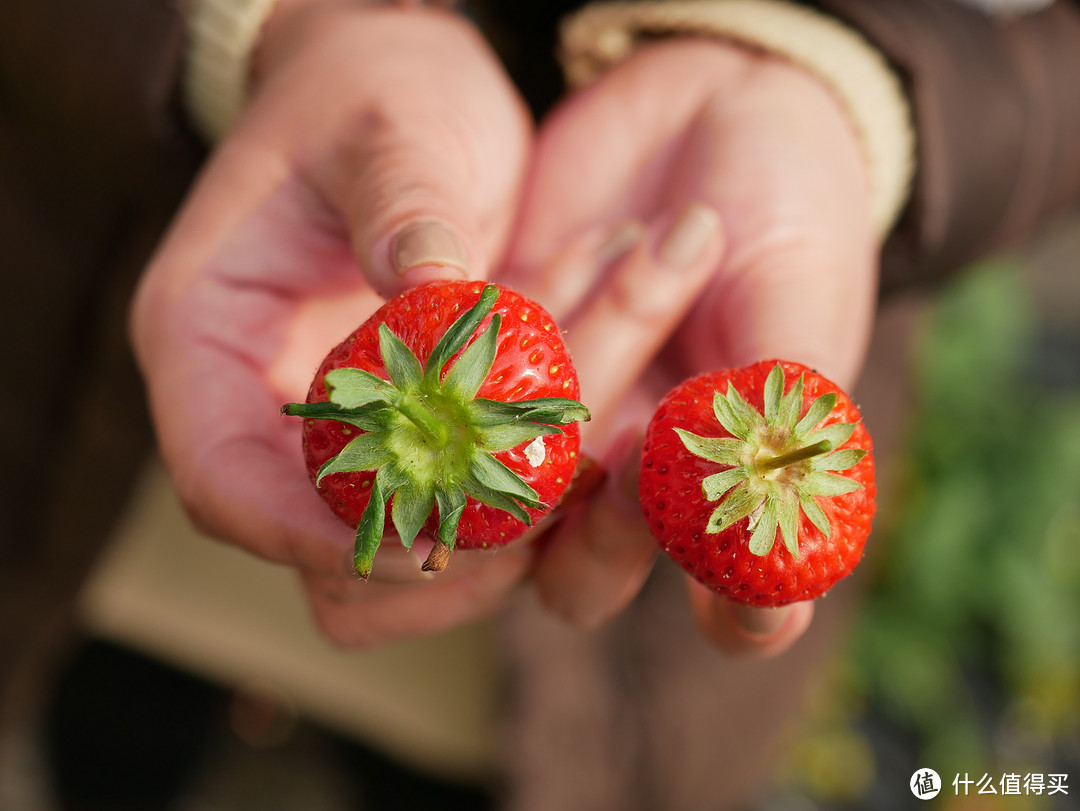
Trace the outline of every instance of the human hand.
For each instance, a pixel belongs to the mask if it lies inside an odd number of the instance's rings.
[[[635,482],[640,434],[664,392],[689,374],[776,357],[801,361],[847,387],[853,383],[867,344],[875,294],[877,244],[870,218],[868,183],[857,139],[839,102],[815,78],[783,60],[729,44],[699,40],[670,40],[646,46],[563,104],[541,128],[505,281],[547,305],[564,326],[593,420],[582,433],[587,449],[613,471],[602,495],[572,510],[537,564],[535,581],[544,602],[581,625],[594,625],[615,614],[635,595],[651,569],[656,547],[640,517]],[[738,607],[694,582],[688,583],[691,606],[705,634],[723,649],[758,655],[776,655],[795,641],[810,623],[812,603],[799,603],[786,610]],[[671,223],[683,222],[681,263],[664,256],[663,245],[681,231]],[[605,312],[582,304],[600,296],[612,302]],[[709,211],[718,212],[724,235],[710,220]],[[612,246],[625,251],[613,261]]]
[[[278,416],[281,403],[304,399],[312,373],[327,350],[355,328],[390,294],[429,278],[460,275],[483,278],[508,237],[531,136],[527,113],[482,38],[462,18],[432,9],[369,7],[318,0],[282,0],[267,23],[255,58],[251,100],[240,120],[215,151],[145,274],[132,313],[132,337],[148,390],[161,451],[183,502],[199,528],[265,558],[298,568],[317,619],[327,636],[341,644],[365,645],[431,632],[473,619],[493,610],[526,573],[532,555],[527,547],[464,557],[434,583],[418,582],[423,554],[388,547],[380,553],[379,575],[405,583],[359,583],[352,572],[353,532],[327,510],[308,479],[301,456],[299,423]]]

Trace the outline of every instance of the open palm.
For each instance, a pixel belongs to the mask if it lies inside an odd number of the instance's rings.
[[[434,583],[419,583],[421,554],[384,549],[378,572],[397,583],[360,583],[350,574],[353,533],[329,512],[308,481],[300,451],[299,425],[279,417],[281,403],[303,399],[319,360],[393,292],[427,278],[466,272],[482,278],[507,239],[531,135],[523,106],[481,38],[460,17],[430,9],[366,9],[332,4],[282,5],[294,12],[271,19],[258,54],[254,95],[242,118],[217,149],[145,275],[133,312],[133,339],[148,388],[161,451],[188,512],[203,529],[265,558],[299,568],[320,625],[331,637],[348,644],[371,644],[451,626],[490,610],[522,578],[528,564],[527,550],[496,556],[471,556]],[[398,235],[433,222],[442,236],[394,263]],[[440,261],[448,233],[456,268]]]
[[[876,241],[870,221],[867,181],[857,141],[838,102],[814,78],[780,59],[718,42],[678,40],[649,45],[565,102],[541,128],[507,272],[509,282],[550,305],[562,320],[594,419],[582,437],[594,453],[631,471],[635,463],[627,436],[641,430],[664,391],[689,374],[777,357],[804,362],[845,385],[853,383],[868,341],[876,279]],[[536,580],[548,604],[587,624],[610,615],[632,597],[647,573],[655,550],[633,508],[627,475],[615,475],[605,497],[579,509],[540,563]],[[665,260],[664,245],[679,218],[702,217],[702,206],[719,214],[723,239],[697,223],[697,252],[676,265]],[[728,607],[695,588],[691,591],[707,632],[733,648]],[[629,233],[636,222],[639,238],[620,245],[621,255],[613,259],[602,235]],[[787,623],[787,645],[809,621],[809,606],[801,606]],[[584,303],[605,292],[614,303],[603,319]]]

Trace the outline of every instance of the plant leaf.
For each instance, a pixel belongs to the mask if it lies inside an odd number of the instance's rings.
[[[398,533],[403,547],[410,549],[418,533],[434,509],[435,497],[432,491],[407,481],[395,492],[391,515],[394,526]]]
[[[385,427],[386,419],[386,409],[366,407],[362,409],[344,409],[337,404],[326,402],[315,402],[311,403],[294,403],[286,404],[282,409],[282,413],[289,416],[296,416],[308,419],[323,419],[351,425],[365,431],[377,431]]]
[[[803,479],[802,488],[803,492],[817,497],[833,497],[856,491],[863,486],[850,478],[827,472],[814,472]]]
[[[846,448],[824,456],[816,457],[810,460],[810,470],[815,471],[840,471],[849,469],[855,466],[867,455],[867,451],[861,448]]]
[[[831,536],[831,523],[815,497],[805,492],[800,494],[800,506],[809,519],[822,533],[827,538]]]
[[[374,558],[383,537],[385,518],[385,505],[388,495],[383,493],[378,474],[372,482],[369,502],[365,509],[357,526],[354,547],[354,569],[360,577],[366,579],[370,574]]]
[[[514,448],[539,436],[551,435],[561,433],[561,429],[548,425],[542,425],[531,422],[522,422],[507,424],[486,426],[477,430],[479,442],[485,451],[493,453]]]
[[[784,373],[781,365],[777,363],[767,376],[763,389],[764,419],[771,426],[776,424],[784,388]]]
[[[702,482],[702,488],[705,498],[710,501],[714,501],[718,499],[725,493],[740,482],[746,479],[750,474],[745,466],[738,466],[707,476]]]
[[[855,429],[857,423],[834,423],[819,430],[815,431],[804,439],[806,444],[814,444],[823,440],[830,442],[833,448],[839,448],[850,439]]]
[[[439,516],[438,539],[451,548],[455,547],[457,530],[461,517],[467,503],[466,495],[462,487],[455,485],[437,487],[435,491],[435,500],[439,510]]]
[[[482,426],[524,421],[550,425],[566,425],[576,422],[588,421],[591,416],[587,408],[575,400],[564,398],[541,398],[512,402],[505,402],[482,398],[477,398],[470,403],[471,415],[475,424]]]
[[[718,533],[728,528],[738,521],[750,515],[761,503],[764,498],[764,494],[752,487],[749,480],[745,480],[734,488],[713,512],[710,517],[706,529],[707,533]]]
[[[832,412],[837,402],[837,393],[829,392],[817,398],[808,409],[806,413],[796,425],[794,433],[798,436],[802,436],[813,429]]]
[[[697,435],[680,428],[674,428],[685,448],[691,453],[698,457],[724,465],[738,466],[742,464],[741,452],[746,446],[742,440],[728,437],[705,437]]]
[[[419,361],[411,350],[383,323],[378,327],[380,352],[385,366],[392,382],[400,391],[414,390],[418,387],[422,372]]]
[[[775,425],[787,427],[793,431],[798,420],[803,401],[804,381],[805,375],[800,375],[795,383],[781,401],[775,421]]]
[[[454,321],[437,343],[427,361],[424,371],[424,377],[429,384],[438,384],[443,368],[449,360],[463,348],[491,310],[499,295],[499,287],[489,284],[484,287],[477,303],[470,308]]]
[[[451,393],[463,401],[474,400],[478,391],[490,372],[496,356],[498,335],[501,324],[501,317],[497,312],[492,318],[488,328],[480,335],[461,354],[447,373],[443,381],[444,391]]]
[[[532,519],[517,500],[505,493],[494,490],[486,486],[474,476],[468,474],[463,483],[466,494],[487,505],[507,512],[528,526],[532,526]]]
[[[324,476],[344,472],[356,472],[381,468],[392,460],[393,456],[387,448],[388,431],[380,431],[362,434],[348,443],[340,452],[325,463],[317,473],[316,485],[320,484]]]
[[[346,367],[333,370],[327,373],[324,379],[327,387],[329,400],[343,408],[358,408],[374,402],[392,403],[398,394],[392,384],[364,370]]]
[[[752,440],[754,436],[764,425],[764,419],[742,396],[730,382],[725,396],[717,392],[713,401],[714,413],[726,430],[734,436],[747,441]]]
[[[768,554],[775,542],[778,526],[776,498],[770,497],[765,499],[764,506],[751,535],[748,545],[749,551],[753,554],[761,556]]]
[[[800,520],[800,505],[798,496],[796,491],[790,488],[781,488],[778,496],[777,511],[778,521],[784,543],[788,550],[794,558],[799,558],[798,531]]]
[[[473,457],[469,473],[477,482],[490,489],[513,497],[530,507],[537,508],[542,506],[537,492],[507,466],[487,453],[478,453]]]

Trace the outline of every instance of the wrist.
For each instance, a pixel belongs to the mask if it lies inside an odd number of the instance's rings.
[[[684,40],[691,36],[738,42],[754,50],[775,54],[815,77],[834,94],[857,136],[869,178],[873,221],[880,235],[887,233],[905,203],[914,166],[914,134],[906,98],[894,73],[881,55],[857,33],[827,15],[786,0],[647,0],[634,3],[595,3],[568,19],[561,30],[561,57],[568,79],[573,85],[586,83],[645,44],[663,36]]]
[[[218,141],[231,127],[246,103],[254,77],[264,61],[260,55],[266,48],[266,42],[291,39],[284,35],[289,25],[316,16],[315,12],[334,9],[352,10],[378,6],[409,6],[417,4],[406,0],[193,0],[187,12],[188,41],[183,90],[187,110],[197,130],[210,142]]]
[[[249,82],[253,88],[258,86],[265,75],[272,70],[273,66],[294,53],[298,46],[313,36],[318,36],[323,26],[334,26],[344,15],[351,16],[377,9],[405,8],[411,4],[400,0],[276,0],[262,26],[259,38],[253,45],[250,57]]]

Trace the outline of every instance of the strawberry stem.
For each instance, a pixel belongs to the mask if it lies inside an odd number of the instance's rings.
[[[818,442],[790,452],[762,460],[755,465],[759,473],[764,473],[782,468],[813,457],[827,453],[832,450],[833,446],[829,440],[823,440]]]
[[[445,445],[450,433],[447,425],[436,417],[416,396],[407,394],[395,403],[396,408],[427,436],[441,445]]]
[[[421,567],[422,571],[427,572],[440,572],[446,569],[452,552],[452,548],[440,540],[436,540],[424,562]]]

